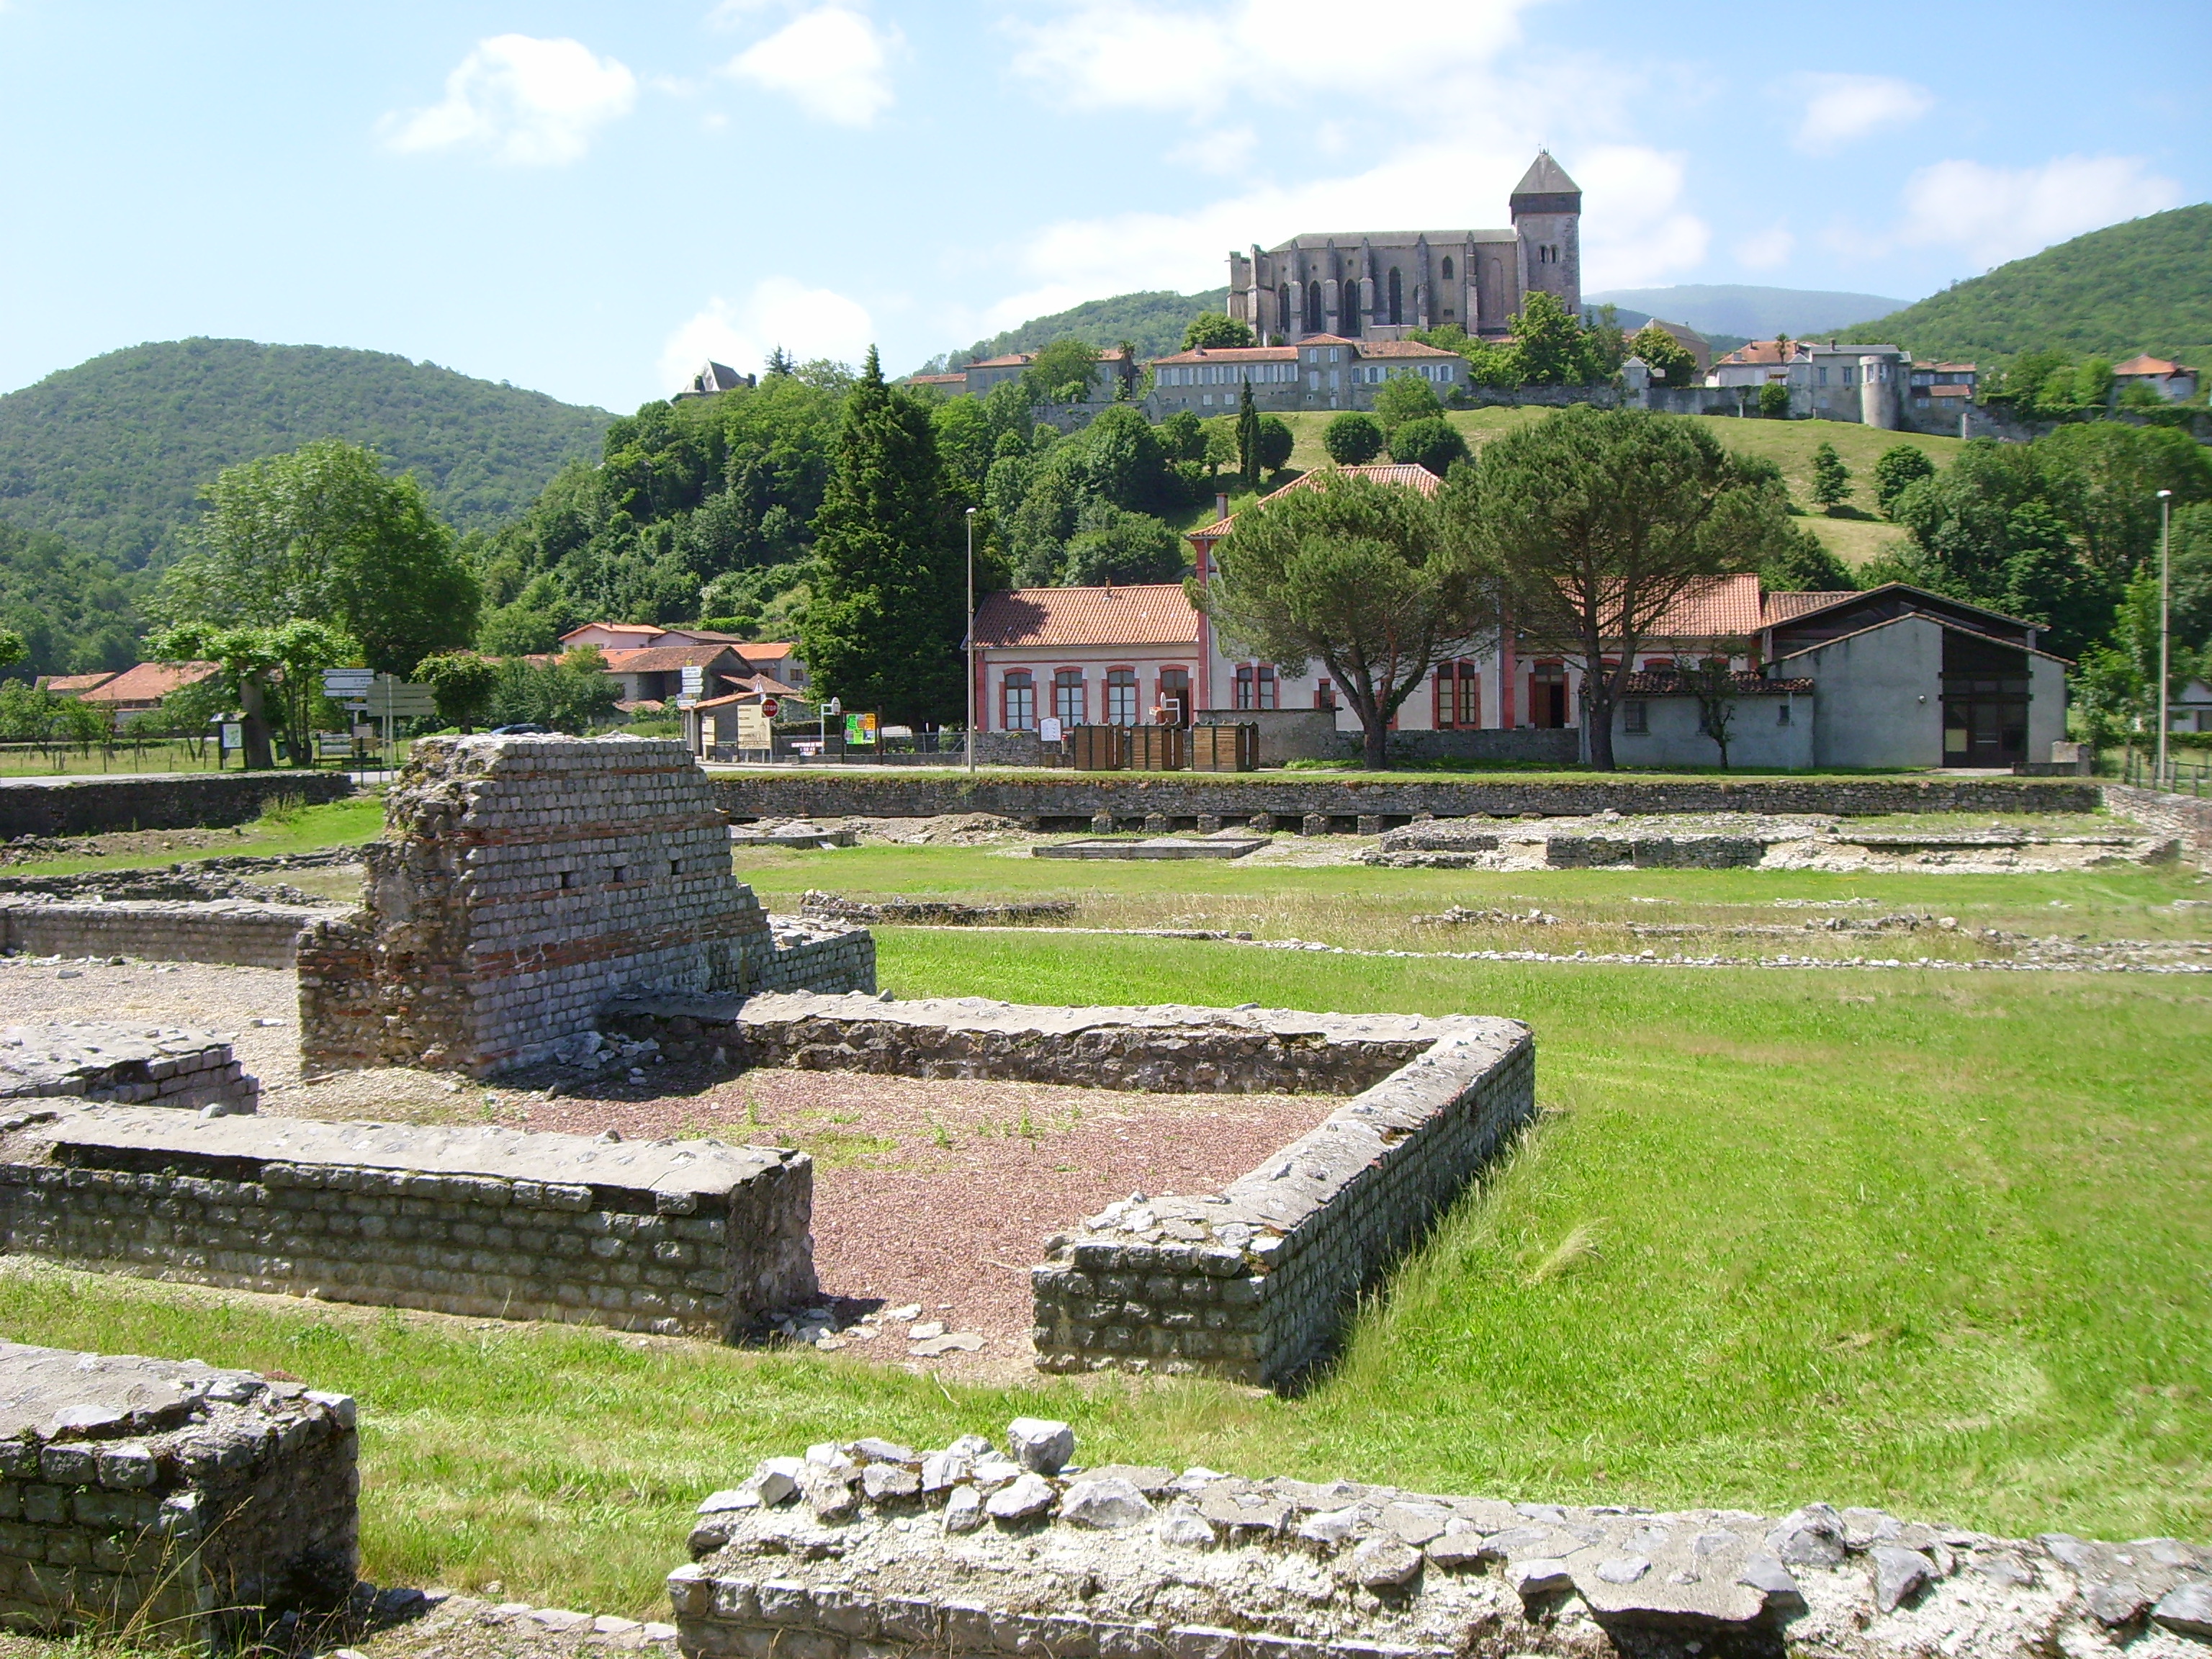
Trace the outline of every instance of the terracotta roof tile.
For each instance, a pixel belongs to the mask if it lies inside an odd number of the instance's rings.
[[[151,703],[176,690],[200,683],[222,672],[220,664],[204,661],[194,661],[175,664],[148,663],[137,665],[81,696],[82,702],[104,704]]]
[[[1835,591],[1787,591],[1766,592],[1764,596],[1762,618],[1764,625],[1771,625],[1789,620],[1854,596],[1858,590]]]
[[[105,671],[94,673],[70,675],[53,675],[40,677],[37,682],[38,688],[62,696],[74,695],[87,692],[106,684],[115,678],[115,671]]]
[[[989,594],[980,607],[975,630],[975,643],[985,647],[1158,644],[1195,645],[1200,636],[1200,619],[1179,583],[1127,586],[1022,589]]]
[[[1284,345],[1236,348],[1200,348],[1150,360],[1155,365],[1183,365],[1204,363],[1231,363],[1295,361],[1298,348]]]
[[[1656,621],[1647,634],[1653,637],[1706,638],[1750,635],[1763,624],[1759,580],[1755,574],[1715,579],[1690,590]]]
[[[2177,362],[2142,354],[2114,366],[2112,372],[2116,376],[2161,376],[2186,372]]]
[[[610,672],[624,673],[668,672],[691,666],[709,667],[736,652],[726,643],[610,650],[602,653]]]
[[[1417,465],[1392,463],[1346,467],[1326,467],[1310,471],[1259,499],[1261,505],[1292,490],[1314,487],[1320,479],[1337,476],[1364,477],[1377,483],[1408,485],[1432,497],[1443,482],[1437,475]],[[1231,514],[1187,533],[1190,539],[1216,540],[1230,533],[1236,515]]]
[[[580,626],[559,637],[565,643],[593,630],[607,633],[632,635],[643,639],[657,638],[666,630],[657,625],[630,624],[606,622],[595,622]]]

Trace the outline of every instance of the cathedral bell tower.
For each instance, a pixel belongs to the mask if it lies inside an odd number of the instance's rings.
[[[1510,198],[1510,210],[1517,240],[1521,291],[1543,290],[1558,297],[1571,314],[1579,317],[1582,301],[1578,227],[1582,200],[1579,187],[1547,150],[1540,151]]]

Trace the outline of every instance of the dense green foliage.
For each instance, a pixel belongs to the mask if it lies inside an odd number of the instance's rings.
[[[321,692],[321,670],[346,664],[354,653],[354,644],[341,631],[313,620],[295,618],[280,623],[227,625],[193,621],[165,629],[147,639],[144,647],[151,659],[173,662],[211,661],[219,664],[229,701],[243,713],[244,761],[249,769],[272,765],[272,738],[281,742],[291,763],[305,764],[312,758],[312,736],[328,705]]]
[[[1457,428],[1438,416],[1410,420],[1397,427],[1390,439],[1389,454],[1395,462],[1420,465],[1443,477],[1455,463],[1468,458],[1470,451],[1464,437]]]
[[[1873,467],[1877,501],[1883,513],[1887,514],[1902,491],[1912,483],[1934,476],[1936,470],[1934,463],[1921,447],[1911,444],[1898,444],[1883,452]]]
[[[1107,578],[1131,581],[1174,580],[1181,572],[1180,545],[1163,520],[1193,500],[1199,463],[1176,460],[1169,446],[1203,446],[1206,434],[1199,422],[1175,418],[1155,428],[1134,406],[1115,406],[1065,438],[1048,427],[1038,427],[1026,443],[1013,433],[1001,438],[984,492],[998,540],[1015,581],[1024,586],[1056,585]],[[1128,522],[1133,514],[1145,516],[1157,530]]]
[[[1600,307],[1589,321],[1576,314],[1549,293],[1534,290],[1525,297],[1522,311],[1510,317],[1510,339],[1502,343],[1471,338],[1457,323],[1409,331],[1409,337],[1461,355],[1469,365],[1469,379],[1474,386],[1510,390],[1529,385],[1589,385],[1610,381],[1629,354],[1630,346],[1610,307]],[[1455,387],[1455,401],[1464,401],[1464,392]]]
[[[1143,359],[1170,354],[1180,349],[1185,329],[1194,318],[1209,313],[1225,315],[1226,288],[1187,295],[1168,291],[1140,291],[1082,303],[1060,313],[1034,319],[961,351],[948,352],[925,367],[941,372],[975,361],[1016,352],[1036,351],[1059,337],[1073,337],[1103,349],[1130,342]]]
[[[804,656],[820,690],[855,710],[878,710],[892,720],[915,724],[957,719],[964,704],[958,644],[965,629],[963,552],[927,405],[884,382],[877,352],[871,348],[859,379],[844,400],[823,504],[817,516],[814,592],[800,631]]]
[[[21,665],[0,667],[0,672],[36,675],[119,670],[137,662],[137,604],[149,585],[144,573],[124,571],[112,559],[72,549],[59,537],[0,521],[0,625],[21,635],[27,652]]]
[[[532,392],[377,352],[199,338],[138,346],[104,356],[0,398],[0,514],[25,528],[53,532],[81,551],[112,556],[125,568],[161,565],[183,549],[200,488],[222,468],[331,436],[374,447],[392,471],[416,473],[439,518],[462,529],[488,529],[522,510],[565,463],[592,453],[611,416]]]
[[[1346,411],[1332,418],[1324,430],[1323,446],[1331,459],[1342,466],[1363,465],[1371,462],[1383,451],[1386,441],[1383,427],[1374,416],[1363,411]]]
[[[2146,350],[2169,356],[2212,343],[2212,204],[2197,204],[2091,232],[1946,289],[1902,310],[1842,331],[1846,341],[1898,343],[1923,358],[1950,356],[1989,361],[2045,349],[2112,358]]]
[[[1654,383],[1671,387],[1686,387],[1692,384],[1696,373],[1696,361],[1692,354],[1664,329],[1651,323],[1638,330],[1629,342],[1629,350],[1642,360],[1651,371]]]
[[[1435,417],[1441,414],[1442,407],[1430,382],[1417,374],[1404,372],[1391,374],[1374,395],[1372,411],[1389,435],[1405,422]]]
[[[408,678],[431,690],[440,720],[466,732],[485,721],[485,715],[501,681],[501,664],[472,651],[456,651],[428,656],[416,664]]]
[[[1831,442],[1824,441],[1816,447],[1812,460],[1812,497],[1816,505],[1831,511],[1845,504],[1853,492],[1850,471]]]
[[[612,718],[618,696],[617,683],[605,672],[605,659],[595,647],[580,646],[548,661],[512,658],[501,662],[488,698],[487,720],[493,725],[532,723],[572,734],[584,734]]]
[[[1224,348],[1248,348],[1256,343],[1251,326],[1221,312],[1207,312],[1193,318],[1185,328],[1181,343],[1183,350]]]

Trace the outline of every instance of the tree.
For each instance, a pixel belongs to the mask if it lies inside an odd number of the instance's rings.
[[[1790,418],[1790,392],[1785,384],[1771,381],[1760,386],[1757,403],[1759,418],[1784,420]]]
[[[29,655],[28,647],[22,635],[13,629],[0,627],[0,668],[13,666],[27,660]]]
[[[1371,462],[1384,448],[1385,438],[1382,426],[1370,414],[1348,410],[1334,417],[1324,429],[1323,446],[1330,459],[1340,465],[1361,465]]]
[[[1184,409],[1171,415],[1158,428],[1158,439],[1167,458],[1175,461],[1203,462],[1206,453],[1206,435],[1202,422],[1194,412]]]
[[[1759,572],[1763,587],[1770,592],[1838,592],[1855,590],[1861,585],[1850,568],[1813,533],[1784,518],[1776,525],[1773,543],[1760,560]]]
[[[1232,532],[1214,550],[1218,569],[1211,586],[1187,583],[1193,603],[1212,617],[1223,640],[1296,674],[1318,657],[1363,724],[1366,764],[1376,770],[1385,767],[1390,718],[1439,663],[1463,654],[1498,618],[1492,591],[1470,550],[1442,536],[1435,506],[1418,490],[1356,476],[1326,474],[1240,513]]]
[[[801,641],[818,690],[858,709],[877,710],[907,724],[951,719],[964,704],[958,646],[963,629],[963,560],[926,407],[884,385],[877,351],[872,346],[860,379],[846,400],[834,453],[831,481],[814,526],[816,576]],[[1121,414],[1144,422],[1133,410],[1116,409],[1102,415],[1097,426]]]
[[[1696,373],[1696,357],[1665,329],[1655,322],[1646,324],[1628,343],[1629,349],[1648,366],[1656,382],[1671,387],[1686,387],[1692,384]]]
[[[795,373],[798,366],[789,354],[780,343],[773,347],[764,363],[764,374],[769,377],[789,377]]]
[[[293,452],[224,469],[200,494],[207,509],[197,534],[201,550],[180,560],[167,574],[150,611],[172,622],[268,628],[305,618],[341,626],[379,672],[402,673],[434,650],[465,645],[475,635],[479,595],[476,579],[458,555],[452,532],[433,514],[425,491],[413,476],[387,477],[374,449],[326,438]]]
[[[1224,313],[1208,312],[1192,319],[1184,330],[1182,343],[1182,350],[1249,348],[1255,344],[1254,333],[1248,325]]]
[[[1443,410],[1428,380],[1407,373],[1391,375],[1376,392],[1373,411],[1389,436],[1405,422],[1437,418]]]
[[[413,682],[429,687],[441,721],[459,727],[465,735],[483,720],[499,681],[499,663],[473,652],[455,652],[427,657],[414,667]]]
[[[1509,319],[1521,370],[1529,384],[1584,384],[1591,378],[1583,325],[1557,297],[1543,290],[1533,290],[1525,296],[1522,311]]]
[[[1641,648],[1662,618],[1688,595],[1716,578],[1753,570],[1774,539],[1774,525],[1786,512],[1770,466],[1746,466],[1692,419],[1577,404],[1490,441],[1472,466],[1456,470],[1440,497],[1442,514],[1457,544],[1494,570],[1516,626],[1536,647],[1576,658],[1581,664],[1590,762],[1601,770],[1613,770],[1612,717]]]
[[[606,671],[605,660],[597,648],[589,646],[574,648],[547,665],[514,658],[499,664],[488,717],[497,725],[534,723],[579,736],[612,719],[619,695],[618,684]]]
[[[1853,491],[1850,472],[1831,442],[1824,440],[1818,445],[1812,458],[1812,500],[1832,516],[1835,509],[1847,501]]]
[[[1101,355],[1099,349],[1077,338],[1062,338],[1052,342],[1038,351],[1022,378],[1034,401],[1073,404],[1086,400],[1099,378]]]
[[[1728,770],[1729,732],[1741,690],[1731,658],[1746,651],[1747,642],[1741,640],[1717,641],[1707,655],[1697,659],[1675,659],[1673,672],[1698,703],[1700,732],[1714,739],[1719,750],[1719,769]]]
[[[1249,380],[1243,381],[1237,428],[1238,471],[1241,481],[1247,489],[1257,489],[1261,471],[1260,419]]]
[[[1267,415],[1260,419],[1258,451],[1261,465],[1271,475],[1279,474],[1289,464],[1295,447],[1295,436],[1288,423],[1277,416]]]
[[[243,712],[244,759],[249,770],[273,766],[272,732],[282,736],[291,758],[299,762],[311,754],[311,714],[321,698],[320,672],[348,662],[355,654],[351,642],[336,630],[315,621],[295,620],[275,626],[221,627],[200,623],[179,623],[149,638],[145,648],[155,660],[174,663],[213,661],[219,665],[228,690]]]
[[[1462,432],[1440,416],[1406,422],[1396,428],[1391,438],[1389,453],[1394,462],[1421,465],[1442,477],[1454,463],[1468,459],[1470,452]]]
[[[1873,471],[1877,503],[1886,516],[1893,516],[1893,510],[1898,497],[1912,483],[1935,476],[1936,467],[1924,450],[1914,445],[1899,443],[1884,451],[1874,465]]]
[[[1061,585],[1079,586],[1167,582],[1180,580],[1185,572],[1184,542],[1170,527],[1158,519],[1098,501],[1085,507],[1079,518],[1077,532],[1070,538],[1058,575]]]

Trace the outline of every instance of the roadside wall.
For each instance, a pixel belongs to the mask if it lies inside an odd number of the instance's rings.
[[[343,1607],[355,1583],[358,1559],[356,1405],[351,1399],[203,1364],[84,1353],[0,1343],[0,1620],[50,1633],[79,1630],[114,1633],[137,1620],[140,1639],[204,1647],[267,1611],[328,1613]]]
[[[711,1143],[604,1143],[580,1136],[237,1117],[203,1120],[137,1107],[73,1110],[0,1139],[0,1219],[7,1250],[130,1275],[485,1317],[544,1319],[729,1340],[762,1313],[812,1296],[811,1161],[803,1153]]]
[[[199,774],[155,774],[94,778],[13,779],[0,782],[0,840],[23,836],[83,835],[106,831],[228,826],[255,819],[270,799],[291,796],[314,805],[343,799],[355,793],[354,783],[343,773],[272,771]]]
[[[210,963],[283,969],[294,967],[297,941],[302,930],[318,921],[335,919],[335,911],[235,902],[136,901],[55,902],[0,896],[0,948],[33,954],[77,957],[119,955],[139,959]]]

